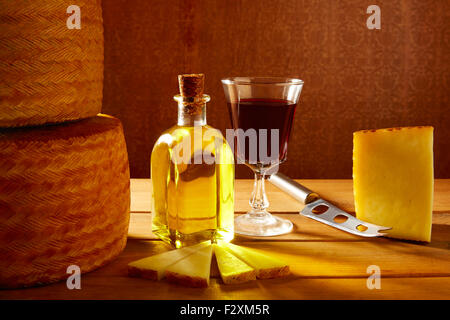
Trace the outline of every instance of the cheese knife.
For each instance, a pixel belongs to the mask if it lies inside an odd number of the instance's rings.
[[[367,237],[375,237],[388,235],[380,231],[390,230],[392,228],[372,224],[358,219],[352,215],[342,210],[328,202],[320,198],[318,194],[310,190],[304,186],[281,173],[272,174],[268,179],[268,181],[297,200],[306,205],[304,209],[299,213],[302,215],[346,232],[360,236]]]

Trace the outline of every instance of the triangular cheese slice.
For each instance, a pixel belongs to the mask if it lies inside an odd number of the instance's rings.
[[[225,284],[230,284],[241,283],[256,279],[256,270],[254,269],[221,246],[214,244],[214,252],[216,259],[219,271],[222,279]]]
[[[205,247],[210,246],[210,241],[206,241],[196,245],[173,250],[165,252],[158,254],[132,262],[128,264],[128,272],[130,276],[135,277],[141,277],[146,279],[155,280],[161,280],[164,276],[165,271],[167,267],[188,256],[194,253],[198,250]]]
[[[243,261],[256,270],[257,278],[262,279],[274,278],[286,276],[290,273],[289,266],[283,262],[278,259],[273,258],[257,251],[253,249],[247,248],[229,243],[222,242],[223,247]]]
[[[197,251],[183,259],[171,265],[166,269],[165,274],[166,279],[170,282],[192,287],[207,287],[209,284],[210,271],[212,254],[212,246],[210,245]]]

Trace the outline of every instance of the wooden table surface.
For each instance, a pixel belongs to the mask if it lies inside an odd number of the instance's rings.
[[[127,264],[132,261],[167,250],[168,246],[156,238],[151,232],[150,193],[151,189],[150,180],[131,179],[132,196],[129,238],[125,251],[107,266],[81,276],[81,290],[68,290],[65,281],[42,287],[17,290],[0,290],[0,299],[450,299],[450,179],[435,181],[435,190],[432,241],[426,244],[382,238],[361,238],[332,228],[299,215],[302,205],[267,182],[267,189],[271,212],[289,219],[294,223],[293,233],[277,237],[257,238],[237,236],[233,242],[262,250],[289,263],[292,271],[292,275],[282,279],[260,280],[237,285],[224,285],[218,276],[217,270],[213,270],[210,285],[207,289],[188,288],[172,284],[127,277]],[[300,180],[303,184],[347,211],[354,212],[351,180]],[[236,214],[247,211],[252,184],[251,180],[236,180]],[[369,290],[367,286],[367,267],[377,265],[381,271],[381,288]]]

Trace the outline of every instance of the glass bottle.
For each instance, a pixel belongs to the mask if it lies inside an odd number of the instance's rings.
[[[234,236],[234,159],[233,153],[226,140],[219,130],[213,128],[206,123],[206,103],[210,101],[210,96],[203,94],[204,74],[199,74],[179,75],[180,94],[174,96],[174,100],[178,102],[178,124],[163,132],[154,146],[151,157],[151,175],[153,191],[152,196],[152,210],[153,216],[152,229],[155,234],[164,241],[178,248],[198,243],[207,240],[218,240],[231,241]]]

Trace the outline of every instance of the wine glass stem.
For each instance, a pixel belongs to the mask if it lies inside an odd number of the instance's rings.
[[[263,173],[255,172],[255,179],[253,192],[250,200],[250,204],[252,209],[249,213],[252,217],[257,218],[261,218],[265,217],[269,214],[266,210],[269,204],[265,191],[265,174]]]

